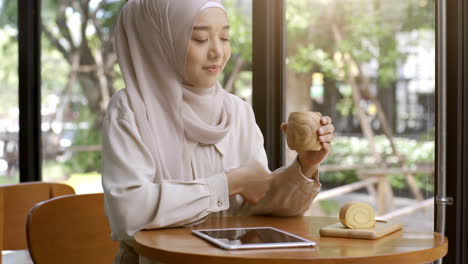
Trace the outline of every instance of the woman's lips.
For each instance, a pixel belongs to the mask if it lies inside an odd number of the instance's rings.
[[[216,65],[214,65],[212,66],[204,67],[203,69],[213,74],[215,74],[219,72],[220,72],[221,67]]]

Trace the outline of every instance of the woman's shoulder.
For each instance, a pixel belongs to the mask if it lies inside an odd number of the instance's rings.
[[[124,107],[129,105],[128,100],[128,94],[127,96],[126,88],[122,88],[124,89],[117,90],[112,96],[109,103],[108,108],[112,107],[116,107],[121,106],[119,107]]]
[[[133,112],[131,110],[126,90],[125,88],[117,91],[113,94],[108,105],[106,112],[106,118],[113,118],[111,117],[128,119],[128,115],[132,115]]]

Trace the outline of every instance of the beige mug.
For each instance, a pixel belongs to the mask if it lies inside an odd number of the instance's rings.
[[[286,130],[286,140],[288,145],[291,150],[302,151],[307,151],[311,150],[316,151],[320,150],[322,147],[318,138],[317,130],[320,128],[320,120],[322,116],[320,112],[291,112],[288,118]]]

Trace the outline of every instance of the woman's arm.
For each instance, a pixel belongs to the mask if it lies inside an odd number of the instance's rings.
[[[321,186],[319,181],[318,168],[313,171],[308,171],[307,178],[297,158],[290,164],[282,167],[271,173],[272,180],[268,191],[262,199],[257,204],[246,203],[241,210],[241,214],[264,214],[290,216],[303,214],[309,207],[311,203],[320,190]],[[263,136],[255,121],[253,111],[250,110],[249,116],[245,121],[250,122],[252,141],[253,142],[251,151],[252,155],[251,160],[256,160],[261,163],[267,169],[267,160],[263,142]]]
[[[172,181],[153,182],[155,170],[154,163],[148,150],[142,142],[132,115],[119,113],[107,116],[103,124],[102,178],[105,196],[106,211],[111,227],[114,239],[121,240],[130,240],[134,233],[142,229],[153,228],[159,228],[185,225],[199,221],[212,212],[220,211],[229,208],[229,201],[226,175],[223,173],[188,182]]]
[[[228,181],[229,193],[230,196],[237,194],[242,195],[247,202],[251,204],[256,204],[263,198],[265,194],[270,188],[272,176],[269,170],[265,169],[264,164],[263,164],[257,160],[250,160],[242,166],[238,168],[230,170],[226,173]]]
[[[263,198],[256,204],[249,203],[245,203],[240,213],[244,215],[267,215],[290,216],[303,215],[319,192],[321,187],[318,170],[312,173],[310,178],[305,176],[302,172],[301,166],[296,158],[291,164],[283,166],[271,173],[272,177],[270,188]],[[264,152],[264,149],[259,149],[259,152]]]

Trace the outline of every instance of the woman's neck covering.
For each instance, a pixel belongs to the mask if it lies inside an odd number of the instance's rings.
[[[124,79],[131,108],[134,113],[142,141],[152,157],[156,169],[154,182],[159,182],[164,179],[177,180],[192,180],[191,159],[187,138],[194,142],[206,144],[215,144],[224,138],[231,126],[232,114],[232,103],[228,94],[217,81],[213,88],[200,89],[191,88],[182,84],[186,74],[186,57],[194,21],[199,11],[209,7],[223,7],[218,0],[130,0],[123,7],[116,26],[115,40],[118,59]]]

